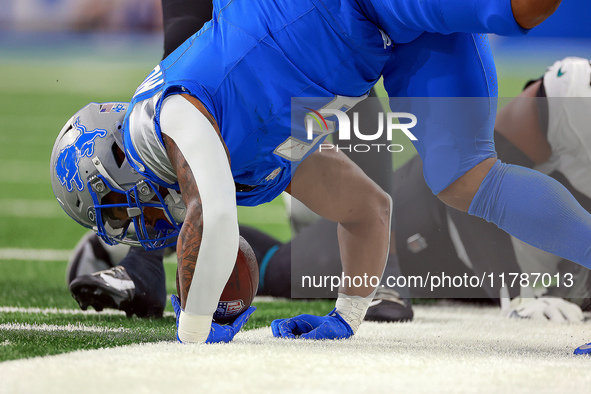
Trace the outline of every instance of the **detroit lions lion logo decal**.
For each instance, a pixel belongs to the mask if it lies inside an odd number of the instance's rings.
[[[81,157],[91,157],[94,153],[95,140],[97,137],[104,138],[108,132],[104,129],[95,129],[87,132],[86,127],[79,122],[79,118],[77,118],[72,126],[80,133],[73,144],[68,145],[64,149],[60,151],[56,164],[56,174],[62,186],[65,186],[68,191],[72,193],[74,186],[81,192],[84,188],[84,184],[79,173],[79,162]]]

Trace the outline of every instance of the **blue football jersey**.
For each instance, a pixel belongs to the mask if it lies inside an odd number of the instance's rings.
[[[159,184],[169,187],[178,187],[173,171],[165,156],[159,126],[159,111],[164,98],[172,94],[187,93],[199,99],[216,120],[231,157],[231,170],[236,183],[245,186],[237,190],[237,204],[253,206],[272,200],[287,187],[298,164],[318,146],[321,141],[305,141],[304,124],[305,111],[296,117],[292,131],[292,97],[325,97],[328,101],[336,95],[355,97],[364,96],[378,79],[392,49],[377,26],[366,19],[352,5],[346,10],[356,22],[346,30],[336,28],[312,1],[237,1],[214,1],[214,18],[157,66],[135,92],[124,125],[126,153],[137,170]],[[141,149],[146,139],[152,140],[152,147]],[[297,144],[297,155],[289,152]]]
[[[408,68],[419,67],[425,59],[397,57],[394,46],[416,40],[425,32],[445,33],[470,31],[486,33],[519,34],[524,33],[513,18],[510,2],[503,0],[424,0],[420,1],[364,0],[215,0],[212,20],[158,65],[134,93],[124,124],[124,132],[127,156],[138,171],[161,185],[176,187],[176,177],[167,157],[160,133],[159,116],[161,103],[167,95],[185,93],[200,100],[216,120],[231,157],[231,170],[236,183],[244,186],[238,189],[237,202],[241,205],[255,205],[272,200],[287,187],[298,164],[321,144],[322,139],[311,141],[305,139],[304,119],[307,112],[323,107],[321,100],[316,108],[292,107],[292,97],[327,98],[326,103],[336,96],[361,97],[376,83],[389,59]]]

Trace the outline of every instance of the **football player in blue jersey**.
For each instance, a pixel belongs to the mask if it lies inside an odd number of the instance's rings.
[[[520,243],[494,225],[445,205],[431,193],[423,178],[420,157],[416,156],[391,175],[391,187],[381,187],[389,191],[395,201],[392,233],[398,247],[396,251],[401,267],[391,251],[384,276],[398,276],[392,269],[391,264],[406,277],[444,271],[447,275],[455,275],[510,274],[529,272],[559,274],[565,280],[557,286],[548,287],[545,295],[537,298],[523,291],[521,297],[519,284],[508,289],[512,300],[505,312],[508,317],[548,320],[558,322],[577,322],[583,319],[582,311],[591,310],[591,271],[559,257]],[[498,157],[505,162],[535,169],[545,173],[562,183],[587,211],[591,213],[591,192],[588,188],[591,164],[587,159],[591,150],[591,133],[586,132],[591,114],[583,109],[591,107],[591,65],[587,59],[569,57],[557,62],[548,69],[542,78],[530,81],[519,96],[503,107],[496,118],[494,139]],[[285,244],[264,233],[245,227],[240,227],[240,233],[252,245],[261,268],[258,294],[291,298],[293,285],[300,285],[300,281],[292,281],[292,263],[303,273],[315,272],[320,275],[339,276],[340,262],[335,223],[318,219],[317,215],[306,211],[295,201],[288,199],[291,204],[289,211],[292,220],[294,239]],[[123,257],[128,248],[124,244],[110,249],[92,232],[81,241],[72,257],[70,275],[77,269],[92,273],[102,267],[107,268],[119,263],[129,264]],[[364,320],[397,321],[412,319],[412,311],[405,298],[386,285],[379,288]],[[410,289],[412,298],[486,298],[500,302],[500,281],[484,284],[483,289],[445,288],[434,291],[417,287]],[[386,164],[376,161],[376,155],[370,155],[363,171],[373,179],[382,177]],[[100,278],[82,275],[73,283],[100,283]],[[141,311],[150,305],[142,294],[136,301]],[[154,274],[153,270],[143,271],[139,276],[145,281]],[[323,289],[325,298],[337,296],[328,289]],[[379,108],[370,108],[365,114],[379,112]],[[376,130],[375,125],[364,125],[363,129]],[[296,294],[306,293],[305,289],[295,289]],[[568,278],[572,278],[573,285],[567,287]],[[116,253],[121,247],[126,249],[123,254]],[[137,287],[143,288],[141,281]]]
[[[73,116],[59,135],[52,153],[51,172],[55,195],[66,212],[81,224],[94,229],[108,243],[133,242],[149,250],[171,246],[178,239],[178,297],[172,300],[178,315],[178,339],[183,342],[214,342],[231,340],[253,310],[243,314],[232,326],[218,326],[210,321],[237,254],[238,234],[235,204],[254,205],[272,200],[284,190],[327,219],[338,222],[342,264],[346,277],[381,277],[388,252],[392,200],[336,149],[317,150],[325,135],[307,141],[303,126],[292,130],[291,119],[303,119],[315,109],[291,107],[291,97],[314,97],[317,110],[328,109],[339,112],[361,100],[382,74],[389,96],[491,97],[497,93],[494,66],[485,37],[470,33],[523,34],[553,13],[560,1],[423,1],[392,5],[389,1],[348,2],[313,0],[299,3],[276,1],[214,3],[213,20],[160,63],[137,89],[123,118],[118,104],[89,104]],[[590,265],[591,217],[560,184],[535,172],[497,162],[491,137],[495,111],[494,100],[473,100],[468,123],[457,105],[422,119],[415,144],[423,160],[425,177],[431,190],[448,205],[492,221],[519,238],[582,264]],[[272,323],[274,336],[326,339],[346,338],[356,333],[378,284],[365,282],[360,286],[344,286],[331,313],[324,317],[304,315]],[[133,221],[136,235],[131,240],[127,230]]]
[[[162,263],[164,250],[147,251],[142,248],[121,244],[107,249],[105,243],[97,236],[88,233],[82,238],[69,260],[66,275],[66,281],[74,298],[85,311],[90,306],[99,311],[105,308],[112,308],[124,310],[130,316],[135,314],[139,317],[158,317],[162,315],[166,302],[165,277]],[[164,58],[200,28],[211,16],[213,6],[210,0],[162,0],[164,35]],[[365,320],[394,322],[412,319],[412,309],[406,288],[396,286],[392,287],[382,283],[387,290],[379,289],[373,300],[384,300],[378,308],[370,307]],[[369,155],[349,152],[346,154],[384,190],[390,190],[391,174],[391,155],[386,149]],[[253,229],[242,227],[240,232],[252,246],[259,262],[264,261],[268,249],[279,242]],[[359,127],[364,130],[376,129],[378,122],[374,115],[383,110],[382,106],[377,100],[365,100],[351,110],[371,116],[363,116]],[[273,290],[264,294],[289,297],[290,293],[284,286],[284,278],[271,279],[269,274],[267,282],[277,281],[279,292]],[[392,246],[387,265],[388,273],[398,273],[398,263]],[[375,142],[387,142],[385,136]],[[373,89],[369,97],[375,96]]]

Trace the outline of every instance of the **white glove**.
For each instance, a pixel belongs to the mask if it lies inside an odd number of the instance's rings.
[[[559,323],[565,323],[582,322],[584,318],[582,310],[578,305],[560,298],[551,297],[529,298],[515,297],[509,304],[505,304],[503,308],[503,313],[506,317],[513,318],[521,318],[537,320],[546,320]]]

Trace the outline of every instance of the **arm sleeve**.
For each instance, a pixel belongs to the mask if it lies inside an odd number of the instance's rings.
[[[238,250],[239,237],[234,183],[226,153],[216,131],[204,115],[192,104],[182,96],[173,95],[166,98],[163,103],[160,118],[160,125],[162,132],[169,136],[177,145],[189,166],[196,181],[202,206],[203,227],[202,238],[191,286],[186,300],[185,313],[192,315],[207,316],[210,322],[225,285],[234,267]],[[182,329],[179,324],[179,334]]]

